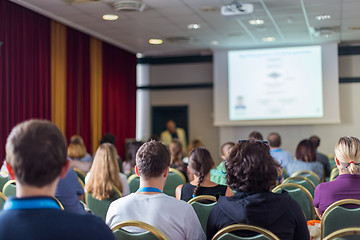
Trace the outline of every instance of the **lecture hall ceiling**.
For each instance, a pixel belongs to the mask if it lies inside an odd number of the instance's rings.
[[[90,0],[94,2],[71,3],[67,0],[12,0],[12,1],[91,35],[135,53],[141,53],[146,56],[197,54],[205,54],[212,49],[235,48],[254,48],[280,46],[316,44],[326,42],[337,42],[347,45],[357,44],[360,39],[360,0],[238,0],[237,2],[244,4],[249,3],[254,5],[253,13],[238,16],[228,17],[221,15],[220,10],[221,6],[234,2],[234,0],[143,0],[147,7],[141,12],[116,12],[113,7],[114,0]],[[112,21],[106,21],[101,18],[105,14],[115,14],[119,16],[118,20]],[[163,45],[152,45],[147,42],[152,38],[163,39]],[[256,25],[250,25],[249,20],[262,20],[264,24]],[[188,29],[188,24],[200,24],[200,29]],[[316,20],[319,16],[325,20]]]

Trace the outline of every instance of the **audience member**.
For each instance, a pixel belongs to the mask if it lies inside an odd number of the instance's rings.
[[[115,193],[113,187],[115,187],[125,196],[131,193],[130,192],[129,188],[126,175],[120,173],[118,164],[117,159],[118,155],[115,146],[109,143],[104,143],[99,146],[96,152],[92,166],[89,173],[87,175],[85,181],[85,188],[87,192],[92,194],[92,197],[99,200],[108,199],[112,197]]]
[[[176,123],[172,120],[168,120],[166,123],[166,130],[161,133],[160,138],[161,142],[167,146],[169,146],[170,143],[172,139],[178,139],[181,143],[183,148],[184,154],[186,154],[185,150],[187,146],[186,135],[184,129],[176,127]]]
[[[11,132],[7,140],[6,147],[6,161],[10,176],[16,180],[16,198],[8,198],[3,209],[0,213],[0,239],[82,239],[115,239],[110,230],[100,218],[87,214],[77,214],[61,211],[59,206],[54,198],[56,187],[60,179],[66,176],[70,163],[66,156],[66,141],[59,129],[49,121],[41,120],[30,120],[17,125]]]
[[[114,135],[111,133],[107,133],[101,138],[100,143],[100,145],[104,143],[109,143],[115,146],[116,139],[115,135]],[[123,169],[123,162],[120,156],[118,155],[117,159],[119,168],[120,170],[120,172],[124,172]]]
[[[183,160],[184,163],[187,164],[188,164],[188,156],[189,154],[194,148],[203,147],[205,146],[202,140],[198,139],[193,139],[189,144],[187,150],[186,156]]]
[[[356,199],[360,200],[360,191],[359,187],[360,181],[360,174],[359,170],[360,158],[360,140],[354,137],[347,136],[340,138],[338,142],[335,147],[335,159],[336,165],[339,170],[339,175],[334,181],[321,183],[316,187],[314,195],[314,205],[316,212],[320,219],[323,213],[326,209],[330,205],[335,202],[344,199]]]
[[[92,161],[92,157],[90,155],[87,151],[83,141],[82,137],[78,135],[75,135],[71,137],[67,152],[68,156],[69,159],[72,160],[70,166],[74,168],[76,168],[80,170],[86,174],[89,170],[91,166]]]
[[[329,161],[327,156],[321,153],[317,150],[320,144],[320,138],[317,136],[314,135],[309,138],[309,140],[314,144],[316,151],[316,161],[320,162],[322,164],[325,171],[325,176],[328,177],[330,176],[330,166]]]
[[[221,147],[221,157],[222,161],[221,162],[218,166],[210,171],[210,180],[213,182],[218,183],[216,184],[226,185],[226,181],[225,177],[226,175],[225,162],[224,162],[227,155],[235,144],[232,142],[225,142]]]
[[[69,169],[65,177],[66,178],[60,179],[56,189],[55,195],[63,205],[65,211],[67,211],[77,213],[85,213],[84,205],[80,202],[84,195],[84,190],[80,183],[76,174],[73,169],[69,168]]]
[[[209,216],[207,227],[207,239],[211,239],[219,230],[229,225],[240,223],[255,225],[267,229],[275,234],[279,239],[290,240],[304,240],[309,239],[309,234],[305,218],[301,209],[297,203],[290,197],[286,191],[279,194],[273,193],[270,190],[275,184],[278,174],[278,165],[271,156],[269,146],[261,141],[246,140],[238,143],[232,148],[225,161],[225,165],[227,172],[227,182],[231,188],[237,192],[233,197],[220,197],[217,204],[213,208]],[[235,232],[236,235],[244,234],[244,232]]]
[[[169,146],[170,156],[171,157],[170,162],[170,167],[178,170],[183,173],[187,180],[187,167],[185,163],[182,160],[183,153],[182,146],[179,140],[177,139],[173,139],[170,144]]]
[[[199,195],[213,195],[218,197],[226,195],[231,197],[233,194],[231,189],[223,185],[219,185],[215,183],[210,181],[210,171],[213,167],[214,163],[209,151],[204,148],[200,147],[192,150],[189,155],[189,163],[188,168],[190,172],[194,174],[194,180],[189,183],[183,185],[179,185],[176,190],[176,198],[186,201],[189,201],[190,199]]]
[[[262,141],[263,139],[263,137],[261,133],[257,131],[254,131],[250,133],[248,137],[249,140],[258,140]]]
[[[313,144],[310,140],[305,139],[300,142],[297,147],[296,152],[296,160],[290,162],[287,166],[287,171],[290,177],[295,172],[307,170],[308,171],[312,171],[318,175],[320,179],[323,177],[323,166],[320,162],[316,162],[316,157],[315,148]]]
[[[268,135],[267,140],[270,147],[270,151],[271,155],[281,166],[287,170],[287,166],[289,162],[293,161],[294,158],[293,157],[289,152],[284,150],[280,148],[281,144],[281,138],[279,134],[274,132]]]
[[[165,185],[169,170],[170,160],[170,155],[165,145],[157,141],[151,141],[142,145],[138,151],[136,157],[136,164],[135,168],[136,172],[140,177],[140,187],[138,191],[126,197],[118,199],[111,204],[107,213],[106,222],[111,228],[120,222],[128,220],[136,220],[145,222],[157,228],[169,239],[205,239],[205,235],[195,212],[191,205],[164,194],[162,191]]]

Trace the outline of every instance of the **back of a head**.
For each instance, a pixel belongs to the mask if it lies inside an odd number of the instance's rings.
[[[14,170],[15,178],[20,184],[38,187],[42,187],[52,183],[60,174],[67,161],[66,156],[66,141],[60,130],[52,123],[46,120],[30,120],[19,124],[13,128],[7,140],[6,147],[6,160]]]
[[[221,147],[221,152],[222,156],[224,156],[225,157],[228,153],[230,149],[231,151],[231,148],[236,144],[232,142],[228,142],[224,143]]]
[[[314,135],[309,138],[309,139],[313,144],[316,150],[319,146],[320,144],[320,138],[317,136]]]
[[[82,137],[78,135],[75,135],[70,138],[70,142],[67,151],[67,155],[72,159],[80,159],[86,156],[87,152],[86,148],[83,141]]]
[[[118,155],[116,149],[114,145],[110,143],[104,143],[99,146],[96,152],[94,157],[92,166],[90,170],[90,176],[88,181],[86,187],[87,192],[92,193],[93,197],[100,200],[109,198],[113,193],[113,184],[122,192],[122,187],[119,175],[119,168],[117,159]]]
[[[232,148],[225,161],[226,174],[227,183],[232,189],[240,192],[255,193],[263,191],[269,191],[271,187],[275,186],[278,175],[278,170],[279,166],[270,154],[270,149],[268,145],[260,141],[252,140],[245,141],[242,141],[238,143]]]
[[[171,163],[177,162],[182,160],[182,146],[181,142],[177,139],[173,139],[170,143],[169,145],[169,149],[171,157]]]
[[[166,146],[160,142],[151,140],[151,141],[144,143],[138,150],[136,156],[136,163],[139,173],[140,177],[147,179],[159,177],[163,172],[170,164],[170,155],[168,150]]]
[[[116,139],[115,135],[114,135],[110,133],[106,133],[101,139],[100,141],[100,145],[104,143],[110,143],[114,145],[115,145]]]
[[[204,147],[204,143],[199,139],[194,139],[189,143],[188,148],[188,155],[194,148],[203,147]]]
[[[206,148],[200,147],[196,148],[194,148],[189,154],[189,159],[188,164],[193,173],[197,176],[201,178],[205,177],[210,171],[213,167],[214,166],[214,162],[209,152]]]
[[[304,139],[306,140],[302,140],[298,145],[296,151],[296,158],[305,162],[314,162],[316,159],[316,150],[314,145],[310,140]]]
[[[345,137],[341,137],[335,147],[335,153],[336,157],[340,162],[340,167],[347,171],[351,174],[359,174],[359,170],[360,158],[360,142],[358,138],[349,136],[343,136]]]
[[[281,145],[281,138],[279,134],[274,132],[272,133],[270,133],[267,138],[268,144],[269,142],[270,147],[275,148],[279,148]]]
[[[254,131],[250,133],[248,137],[249,140],[261,140],[262,142],[263,138],[263,137],[261,133],[257,131]]]

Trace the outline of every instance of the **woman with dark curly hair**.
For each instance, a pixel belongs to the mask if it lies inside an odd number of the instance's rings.
[[[269,230],[283,240],[305,240],[310,239],[304,214],[299,206],[285,191],[279,194],[273,193],[270,191],[275,184],[278,176],[278,163],[271,157],[269,146],[265,143],[261,141],[251,140],[239,141],[231,150],[225,161],[225,166],[227,173],[226,177],[228,186],[238,192],[232,197],[220,197],[217,204],[213,208],[208,219],[207,232],[207,238],[210,239],[222,228],[232,224],[241,223],[258,226]],[[235,232],[236,235],[243,235],[247,232]]]

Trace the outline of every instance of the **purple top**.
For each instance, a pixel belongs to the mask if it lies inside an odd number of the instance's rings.
[[[344,199],[356,199],[360,200],[360,187],[359,189],[360,181],[360,175],[340,174],[334,181],[321,183],[317,186],[315,190],[313,203],[314,207],[318,208],[321,213],[325,211],[328,206],[337,201]]]

